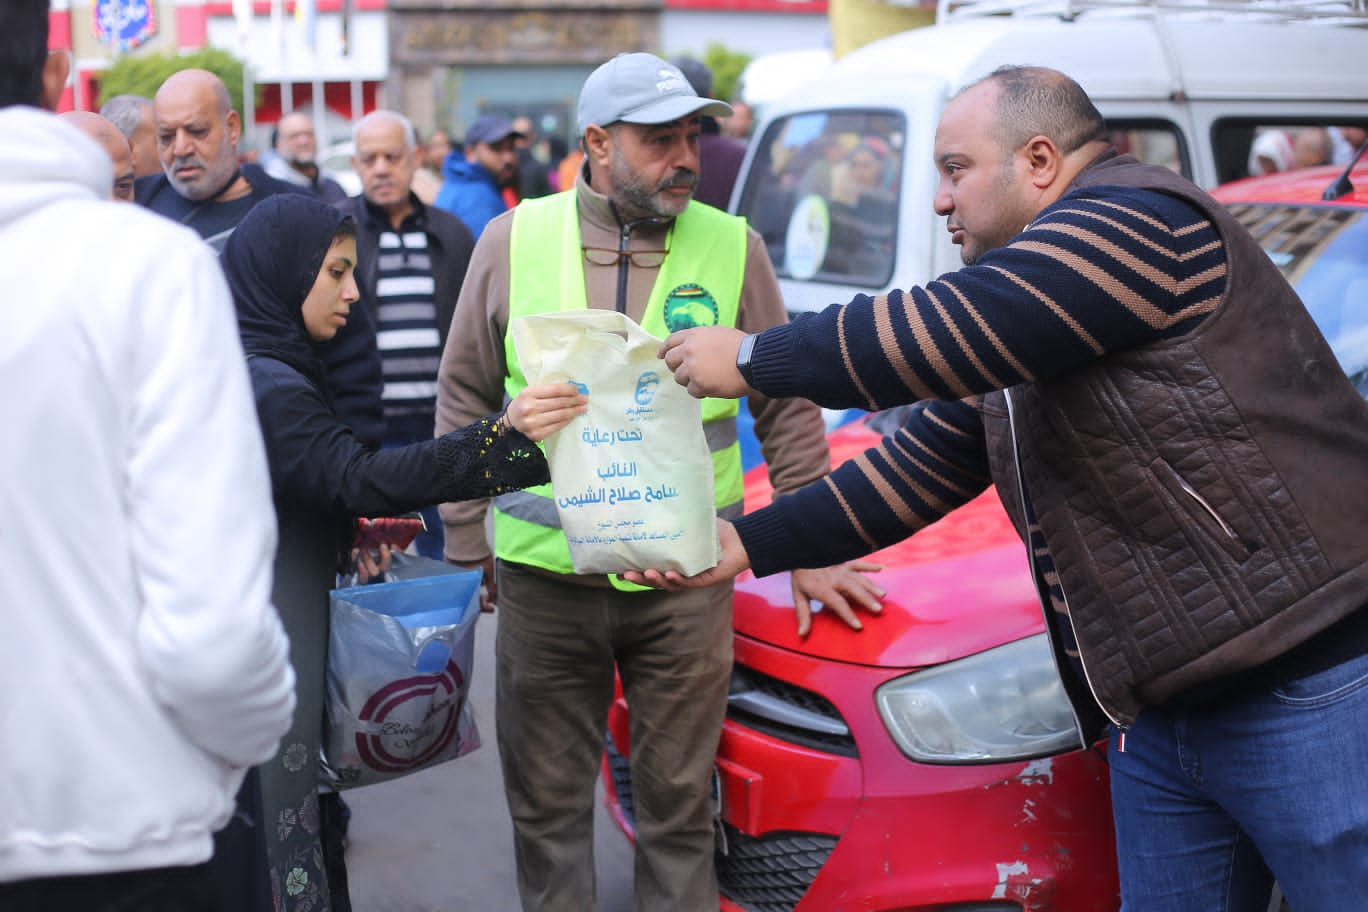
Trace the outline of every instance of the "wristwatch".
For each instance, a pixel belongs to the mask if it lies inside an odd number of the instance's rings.
[[[747,334],[741,342],[736,359],[736,367],[747,385],[752,385],[752,377],[751,360],[757,334]]]

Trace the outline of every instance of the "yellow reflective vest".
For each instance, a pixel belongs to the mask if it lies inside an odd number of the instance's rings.
[[[674,331],[695,326],[736,324],[747,251],[746,221],[694,201],[673,223],[666,245],[667,250],[640,322],[644,329],[662,339]],[[510,243],[509,321],[531,314],[588,308],[575,189],[524,201],[514,211]],[[549,483],[495,498],[495,548],[498,558],[561,573],[574,573],[568,546],[560,525]],[[743,494],[741,457],[736,428],[737,401],[728,399],[705,399],[701,405],[704,428],[714,466],[716,508],[721,516],[732,518],[741,515]],[[516,396],[527,384],[509,333],[504,333],[508,375],[504,387],[509,398]],[[624,589],[640,589],[613,577],[614,585]]]

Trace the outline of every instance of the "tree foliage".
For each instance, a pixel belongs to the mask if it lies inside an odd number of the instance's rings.
[[[240,113],[244,111],[244,63],[229,52],[218,48],[207,47],[184,55],[156,54],[123,54],[103,75],[100,82],[99,104],[116,95],[131,94],[151,98],[169,76],[182,70],[196,68],[213,72],[223,80],[229,92],[233,109]],[[254,101],[259,103],[261,90],[256,86]]]
[[[711,69],[713,77],[713,96],[723,100],[730,100],[735,96],[741,72],[751,59],[750,55],[741,52],[731,51],[722,44],[714,42],[709,44],[701,60]]]
[[[701,61],[710,69],[713,80],[712,96],[725,101],[733,98],[737,90],[741,72],[751,59],[751,55],[730,50],[720,43],[712,42],[701,55],[693,51],[661,54],[668,59],[678,56],[689,56]]]

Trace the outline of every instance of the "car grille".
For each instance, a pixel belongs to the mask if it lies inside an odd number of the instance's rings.
[[[727,853],[716,855],[716,867],[720,891],[727,898],[750,912],[791,912],[799,903],[838,842],[837,837],[824,834],[797,832],[772,833],[758,838],[749,836],[723,822]]]
[[[738,723],[784,741],[824,752],[850,757],[858,757],[855,741],[846,723],[834,705],[820,695],[736,663],[733,670],[728,701],[728,718]]]

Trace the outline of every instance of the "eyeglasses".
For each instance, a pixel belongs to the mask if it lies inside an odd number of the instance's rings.
[[[668,253],[669,249],[655,250],[622,250],[585,246],[581,247],[586,260],[596,266],[615,266],[625,258],[634,266],[645,268],[659,267]]]

